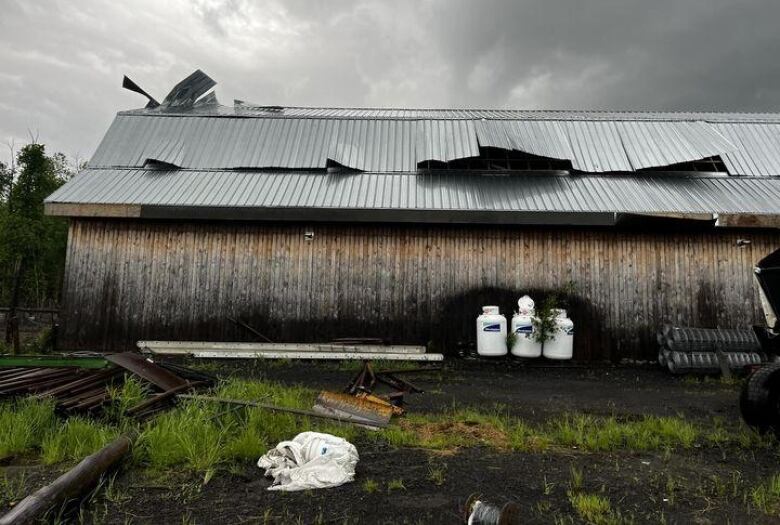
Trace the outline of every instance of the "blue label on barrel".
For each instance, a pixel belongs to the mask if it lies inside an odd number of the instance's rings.
[[[501,331],[501,327],[500,323],[496,323],[484,322],[482,327],[483,331],[488,332],[499,332]]]
[[[531,325],[528,325],[524,326],[517,326],[515,330],[516,335],[517,334],[532,334],[533,332],[533,326]]]

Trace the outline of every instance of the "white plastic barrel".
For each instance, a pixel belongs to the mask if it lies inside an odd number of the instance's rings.
[[[555,321],[556,329],[552,337],[543,344],[543,354],[545,358],[559,360],[567,360],[573,358],[573,347],[574,325],[573,321],[565,316],[565,311],[561,311]]]
[[[513,316],[511,324],[511,330],[516,335],[511,350],[511,354],[518,357],[531,358],[535,358],[541,356],[542,352],[542,344],[535,341],[533,336],[534,332],[533,321],[533,309],[528,313],[518,313]]]
[[[505,317],[499,313],[499,307],[495,306],[483,306],[483,314],[478,317],[476,326],[477,330],[477,351],[480,356],[502,356],[507,354],[506,338],[507,334],[507,321]]]

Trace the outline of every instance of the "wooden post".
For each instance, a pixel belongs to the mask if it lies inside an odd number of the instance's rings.
[[[121,460],[130,449],[131,441],[130,437],[124,435],[119,437],[94,454],[88,456],[72,469],[61,476],[53,482],[20,501],[12,510],[0,518],[0,525],[21,525],[31,523],[36,523],[52,508],[72,499],[79,497],[96,484],[101,476]]]

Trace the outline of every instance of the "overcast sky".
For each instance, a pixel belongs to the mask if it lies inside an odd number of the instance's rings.
[[[143,106],[144,98],[120,88],[123,73],[161,100],[176,82],[199,67],[217,81],[216,95],[224,105],[236,98],[263,104],[361,106],[779,111],[780,107],[780,0],[395,0],[377,1],[143,0],[0,0],[0,145],[12,137],[20,145],[32,132],[53,151],[84,159],[92,153],[117,111]],[[8,151],[0,151],[0,160],[8,160]]]

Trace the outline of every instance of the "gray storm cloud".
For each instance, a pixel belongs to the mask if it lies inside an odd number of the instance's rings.
[[[88,159],[117,110],[143,106],[143,99],[118,87],[125,73],[161,99],[172,85],[198,67],[218,81],[217,94],[224,103],[236,98],[269,104],[367,106],[773,111],[780,109],[780,33],[776,28],[780,7],[778,0],[500,0],[348,1],[138,0],[131,2],[4,1],[0,18],[0,141],[25,142],[32,131],[53,150]],[[7,160],[8,152],[0,148],[0,160]]]

